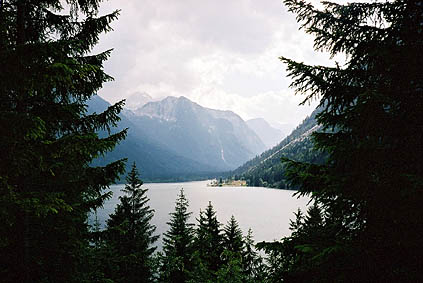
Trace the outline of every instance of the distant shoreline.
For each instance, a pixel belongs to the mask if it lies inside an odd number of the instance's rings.
[[[149,184],[156,184],[165,183],[163,184],[172,183],[189,183],[198,182],[211,181],[214,179],[203,179],[199,180],[186,180],[182,181],[176,180],[170,180],[162,181],[164,180],[150,181],[150,180],[143,182],[144,185]],[[123,182],[120,182],[118,183],[112,185],[124,185],[127,183]]]
[[[209,187],[246,187],[248,186],[246,181],[244,180],[224,180],[220,179],[219,182],[215,179],[210,181],[212,182],[211,183],[206,185]]]

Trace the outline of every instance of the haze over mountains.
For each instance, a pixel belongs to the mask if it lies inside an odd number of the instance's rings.
[[[125,100],[125,107],[126,109],[135,110],[140,108],[149,102],[155,101],[148,93],[144,92],[135,92],[127,97]]]
[[[254,131],[266,146],[266,149],[270,149],[281,141],[294,127],[293,125],[289,124],[284,124],[273,121],[270,123],[262,118],[255,118],[246,121],[248,127]],[[146,114],[151,115],[148,113],[144,113],[146,109],[142,107],[150,102],[158,102],[165,99],[155,99],[146,92],[135,92],[129,96],[126,100],[125,104],[125,108],[142,115]]]
[[[125,114],[139,127],[149,134],[151,138],[161,144],[180,155],[202,163],[210,165],[222,171],[237,167],[238,165],[247,160],[262,152],[265,148],[264,144],[256,134],[251,130],[241,118],[233,112],[216,110],[205,108],[195,103],[184,97],[168,97],[160,101],[148,103],[141,108],[131,112],[127,111]]]
[[[254,118],[256,119],[251,119],[246,121],[247,125],[258,135],[265,144],[267,149],[269,149],[281,142],[282,140],[286,135],[282,130],[276,128],[271,126],[267,121],[262,118]]]
[[[165,180],[174,178],[174,176],[178,176],[183,180],[192,177],[192,172],[199,174],[207,172],[214,172],[218,170],[214,167],[208,166],[183,157],[171,151],[150,138],[150,135],[141,129],[125,115],[121,114],[121,120],[116,131],[126,128],[130,128],[129,129],[127,138],[123,141],[111,152],[104,157],[97,159],[94,163],[105,164],[123,158],[128,158],[127,167],[135,161],[142,174],[143,179],[147,181],[158,180]],[[104,111],[110,104],[98,96],[95,96],[89,103],[89,111],[98,113]]]
[[[122,120],[119,124],[120,129],[128,127],[129,131],[128,137],[111,153],[104,158],[108,161],[125,157],[129,159],[129,163],[136,162],[146,180],[160,180],[180,178],[181,180],[197,176],[232,170],[264,151],[266,147],[257,134],[236,114],[230,111],[223,111],[205,108],[184,97],[168,97],[162,100],[149,102],[137,108],[132,105],[130,109],[125,109],[121,115]],[[109,104],[97,95],[89,104],[90,111],[100,112],[106,108]]]

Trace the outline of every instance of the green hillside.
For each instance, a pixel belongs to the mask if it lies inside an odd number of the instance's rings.
[[[303,161],[315,163],[321,163],[324,159],[324,154],[315,150],[314,151],[311,133],[318,131],[320,127],[317,123],[315,118],[320,109],[316,109],[313,113],[302,122],[291,134],[281,141],[278,145],[247,162],[243,165],[232,172],[232,177],[245,179],[250,186],[261,186],[284,189],[289,189],[286,184],[284,174],[284,166],[281,161],[281,157],[285,157],[297,161]]]

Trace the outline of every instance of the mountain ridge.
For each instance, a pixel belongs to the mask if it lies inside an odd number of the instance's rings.
[[[284,176],[284,167],[280,159],[284,157],[298,161],[302,161],[316,163],[320,163],[325,159],[325,154],[314,149],[314,145],[311,136],[312,133],[321,129],[321,126],[317,124],[316,115],[321,111],[319,107],[298,126],[284,139],[277,145],[258,156],[248,161],[241,166],[231,172],[232,176],[238,178],[245,179],[250,186],[261,186],[284,189],[289,189]]]
[[[206,108],[201,106],[185,97],[166,97],[165,99],[155,102],[149,102],[141,108],[133,111],[133,120],[156,140],[162,143],[167,147],[183,156],[205,163],[210,163],[222,170],[232,170],[247,160],[262,152],[265,148],[265,146],[259,137],[246,124],[240,116],[230,111],[224,111]]]
[[[97,158],[94,162],[94,165],[102,165],[119,159],[128,158],[127,169],[135,161],[145,181],[161,181],[174,180],[179,181],[195,179],[202,176],[214,176],[219,170],[219,169],[181,156],[167,149],[162,145],[151,139],[148,134],[141,130],[124,114],[120,114],[121,120],[113,132],[119,131],[125,128],[129,128],[127,138],[117,145],[113,151],[106,154],[106,156]],[[111,105],[99,96],[95,96],[88,103],[88,111],[100,113]],[[99,135],[105,135],[106,133],[100,131]]]
[[[95,162],[103,162],[128,157],[130,163],[136,161],[141,171],[148,181],[168,179],[173,180],[182,176],[187,179],[197,176],[213,177],[226,171],[232,170],[246,161],[260,153],[266,148],[259,138],[238,115],[230,111],[223,111],[205,108],[184,97],[168,97],[160,101],[149,102],[136,110],[124,109],[121,113],[121,121],[117,130],[129,128],[128,137],[104,158]],[[90,111],[101,112],[110,105],[100,97],[96,97],[88,103]]]

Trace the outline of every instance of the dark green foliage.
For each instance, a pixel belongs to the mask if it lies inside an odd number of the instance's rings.
[[[187,213],[188,203],[181,189],[176,205],[175,212],[171,214],[170,229],[165,233],[163,253],[159,253],[160,262],[159,277],[159,282],[265,282],[267,268],[262,259],[256,252],[251,229],[249,231],[247,237],[243,239],[242,233],[233,215],[222,231],[216,216],[216,212],[210,202],[205,211],[201,211],[198,220],[198,227],[193,234],[192,224],[186,224],[191,213]]]
[[[83,270],[84,276],[86,282],[113,282],[110,275],[112,271],[115,260],[114,260],[116,255],[113,249],[111,249],[109,244],[107,244],[105,239],[104,232],[100,230],[100,226],[97,220],[94,223],[93,230],[91,233],[91,244],[85,250]]]
[[[290,228],[292,232],[291,236],[282,239],[282,242],[264,243],[259,243],[258,247],[267,253],[267,277],[270,282],[278,282],[282,280],[286,280],[294,282],[310,282],[347,281],[350,279],[341,272],[349,268],[351,258],[344,258],[342,257],[346,252],[344,243],[350,240],[350,236],[338,221],[333,221],[332,215],[323,212],[319,206],[315,204],[309,207],[306,216],[300,211],[297,212],[295,221],[291,221]],[[335,275],[332,270],[339,270]],[[319,266],[319,270],[314,269]]]
[[[240,254],[229,250],[225,250],[222,254],[222,256],[225,260],[225,264],[220,267],[216,274],[216,278],[215,282],[222,282],[220,283],[229,282],[238,283],[245,282],[242,271],[241,258]]]
[[[118,198],[121,199],[114,212],[107,221],[107,227],[105,232],[106,242],[106,247],[112,251],[112,263],[109,276],[117,282],[147,282],[151,280],[153,275],[152,264],[152,255],[156,248],[152,246],[159,236],[153,234],[156,227],[150,223],[153,216],[154,212],[148,205],[149,200],[146,195],[148,189],[142,187],[143,182],[139,178],[139,174],[134,163],[126,179],[127,183],[122,191],[126,194]]]
[[[187,280],[188,273],[191,269],[191,263],[193,251],[193,241],[194,231],[191,223],[187,223],[191,214],[188,210],[188,201],[185,196],[182,188],[176,202],[175,211],[169,215],[171,215],[171,220],[167,224],[170,226],[168,231],[163,236],[163,250],[164,254],[161,260],[160,275],[160,280],[166,282],[186,282]]]
[[[220,256],[221,262],[219,269],[216,274],[217,275],[216,282],[244,282],[244,276],[242,267],[243,237],[242,232],[233,214],[225,227],[224,226],[223,233],[223,251]]]
[[[257,252],[255,247],[252,229],[251,231],[251,227],[248,231],[246,236],[243,241],[244,245],[241,253],[242,257],[242,268],[245,282],[263,282],[266,276],[265,270],[265,266],[262,258]]]
[[[189,271],[188,276],[189,280],[187,282],[193,283],[200,282],[213,282],[216,280],[216,276],[215,272],[211,271],[209,268],[209,264],[203,259],[201,254],[199,250],[195,250],[192,257],[192,269]]]
[[[317,148],[328,153],[328,161],[322,165],[287,161],[288,181],[300,189],[300,195],[310,195],[317,205],[304,217],[297,215],[297,223],[293,224],[293,234],[271,248],[272,253],[278,251],[280,267],[275,269],[276,278],[300,282],[309,280],[320,281],[379,281],[390,282],[422,280],[421,270],[423,261],[421,244],[423,187],[423,118],[421,114],[423,93],[423,73],[421,69],[423,62],[423,6],[421,1],[400,1],[345,4],[324,3],[325,9],[321,11],[301,1],[288,0],[284,2],[303,24],[302,28],[316,36],[314,48],[329,51],[333,56],[341,52],[348,55],[346,63],[342,66],[331,67],[311,66],[281,58],[286,63],[296,91],[307,95],[306,101],[316,96],[321,98],[322,112],[316,116],[318,121],[328,131],[314,134]]]
[[[117,12],[97,18],[99,1],[75,0],[62,1],[56,0],[2,0],[0,10],[0,161],[0,221],[2,225],[0,232],[0,275],[3,281],[26,282],[48,281],[57,282],[83,281],[83,256],[88,245],[89,235],[86,220],[89,211],[101,205],[111,195],[104,190],[122,174],[125,166],[121,160],[102,167],[89,167],[93,159],[113,149],[115,145],[125,137],[126,131],[110,134],[109,129],[118,123],[122,102],[115,104],[102,113],[87,115],[85,102],[101,88],[103,83],[113,79],[103,72],[103,62],[108,58],[110,50],[99,54],[88,55],[98,40],[100,33],[109,31],[111,21],[117,18]],[[95,133],[104,129],[108,134],[101,138]],[[70,5],[70,14],[63,9],[64,2]]]
[[[195,249],[199,254],[200,258],[207,268],[211,274],[211,278],[215,278],[215,273],[219,268],[222,262],[221,255],[223,251],[223,238],[220,227],[221,225],[217,219],[216,213],[210,201],[205,211],[200,211],[200,215],[198,221],[198,227],[196,231],[195,241]]]
[[[226,226],[224,227],[223,232],[223,245],[225,249],[230,251],[234,253],[241,253],[241,252],[243,248],[243,237],[241,229],[239,227],[238,223],[233,215],[232,215]]]

